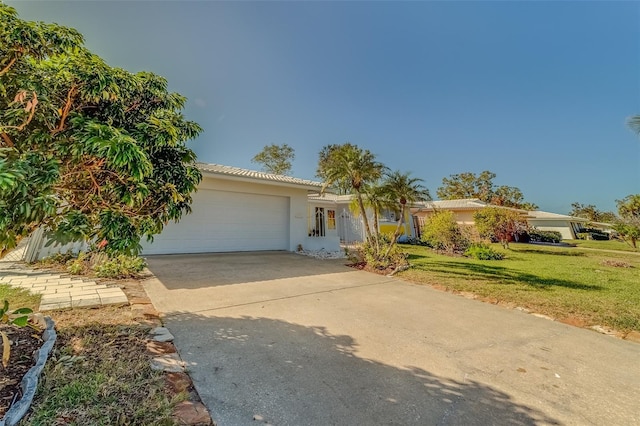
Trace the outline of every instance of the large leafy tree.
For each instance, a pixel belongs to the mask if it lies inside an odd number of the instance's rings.
[[[524,197],[521,191],[517,187],[503,186],[495,186],[493,180],[497,175],[489,171],[483,171],[479,175],[469,172],[451,175],[442,179],[442,186],[437,189],[437,195],[440,199],[445,200],[475,198],[494,205],[530,210],[534,210],[538,207],[532,203],[524,201]]]
[[[0,254],[15,246],[18,241],[40,225],[52,230],[59,240],[80,239],[101,241],[108,251],[136,253],[141,237],[158,233],[169,220],[177,220],[190,209],[191,195],[202,177],[195,164],[195,153],[186,147],[186,141],[198,135],[200,127],[182,116],[185,97],[167,91],[167,81],[149,72],[133,74],[122,69],[110,67],[100,58],[84,48],[82,36],[75,30],[57,25],[20,20],[13,8],[0,4]]]
[[[410,173],[403,173],[399,171],[394,171],[387,174],[384,180],[383,187],[387,195],[388,199],[395,203],[399,210],[399,218],[398,223],[393,235],[389,246],[384,256],[388,256],[393,247],[396,243],[401,231],[404,222],[407,205],[420,201],[430,201],[431,197],[428,190],[422,185],[423,179],[411,177]]]
[[[326,171],[330,166],[330,162],[333,161],[331,157],[333,152],[343,146],[339,144],[331,144],[323,147],[319,153],[319,160],[316,172],[316,176],[324,182],[327,183],[326,175]],[[352,192],[351,184],[346,180],[337,180],[327,185],[325,189],[331,189],[331,191],[339,195],[346,195]]]
[[[509,207],[527,210],[536,210],[538,206],[530,202],[526,202],[520,189],[516,187],[507,186],[499,186],[494,189],[491,197],[488,202],[493,205]]]
[[[272,144],[264,147],[263,150],[254,156],[251,161],[255,163],[261,164],[264,171],[272,174],[285,175],[291,172],[292,166],[291,162],[295,157],[295,150],[287,144],[278,145]]]
[[[587,219],[592,222],[600,222],[613,223],[616,219],[616,215],[612,212],[602,211],[598,209],[595,205],[586,205],[576,202],[571,204],[572,209],[569,213],[570,216],[579,217]]]
[[[482,171],[479,175],[469,172],[451,175],[442,179],[442,186],[437,189],[437,195],[441,200],[477,198],[484,201],[489,202],[493,194],[493,180],[497,175],[489,171]]]
[[[640,239],[640,194],[632,194],[621,200],[616,200],[618,208],[619,219],[614,224],[614,228],[623,239],[629,243],[632,247],[637,248],[637,243]]]
[[[321,150],[317,174],[324,182],[324,189],[331,187],[336,187],[348,190],[354,194],[361,212],[365,212],[363,191],[367,184],[373,183],[380,179],[385,169],[384,165],[376,160],[374,154],[351,143],[345,143],[341,145],[332,145],[326,146]],[[374,240],[367,216],[362,214],[367,240],[370,242]]]

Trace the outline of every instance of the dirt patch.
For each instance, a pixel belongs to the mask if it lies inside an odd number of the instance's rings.
[[[615,259],[609,259],[601,262],[602,265],[605,266],[621,268],[633,268],[634,266],[627,262]]]
[[[395,266],[391,266],[386,268],[376,268],[372,267],[365,262],[358,262],[356,263],[346,264],[346,266],[356,269],[374,273],[381,275],[388,275],[395,271]]]
[[[582,328],[586,328],[590,325],[584,318],[573,316],[567,316],[569,317],[559,318],[557,319],[559,322],[570,325]]]
[[[13,402],[19,400],[22,396],[21,390],[19,385],[22,379],[29,369],[35,365],[34,353],[42,346],[41,332],[28,327],[20,327],[4,324],[0,326],[0,331],[4,332],[8,337],[11,344],[11,352],[8,366],[5,369],[0,363],[0,370],[2,374],[0,376],[0,418],[2,418]]]

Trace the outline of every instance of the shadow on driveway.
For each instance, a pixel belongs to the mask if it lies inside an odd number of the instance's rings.
[[[559,424],[557,420],[538,410],[516,402],[506,393],[474,380],[459,381],[437,376],[422,368],[407,366],[400,368],[357,357],[358,343],[349,335],[331,335],[324,326],[308,327],[273,319],[249,317],[211,317],[177,313],[166,317],[166,324],[176,336],[176,345],[192,376],[197,390],[219,425],[255,425],[254,416],[259,416],[265,423],[283,425],[390,424],[395,425],[506,424],[518,425]]]
[[[352,271],[349,267],[345,266],[347,259],[327,260],[320,260],[289,252],[268,251],[260,252],[211,253],[201,254],[171,255],[156,255],[147,257],[149,268],[152,272],[164,285],[168,290],[205,288],[263,281],[319,275]]]

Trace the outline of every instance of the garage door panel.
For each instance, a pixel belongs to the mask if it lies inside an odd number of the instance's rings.
[[[289,250],[289,198],[285,197],[211,190],[200,190],[194,196],[191,214],[183,217],[178,224],[169,223],[161,234],[155,237],[153,244],[143,244],[143,254],[187,253],[208,252],[266,250]]]

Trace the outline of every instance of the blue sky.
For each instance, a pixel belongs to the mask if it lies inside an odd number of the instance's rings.
[[[451,174],[489,170],[497,174],[496,184],[520,187],[526,199],[549,211],[568,213],[572,201],[595,205],[604,210],[615,210],[615,200],[640,191],[640,140],[625,124],[627,117],[640,113],[640,2],[557,1],[505,2],[363,2],[71,1],[27,1],[8,1],[24,19],[52,22],[74,27],[84,34],[87,46],[110,64],[133,72],[147,70],[168,78],[170,89],[189,97],[185,115],[205,128],[203,134],[190,144],[202,161],[256,169],[250,159],[266,145],[287,143],[297,151],[292,175],[314,179],[319,149],[328,144],[350,142],[372,151],[387,166],[422,178],[434,196],[443,179]]]

